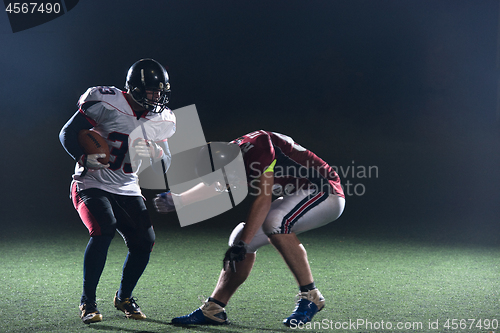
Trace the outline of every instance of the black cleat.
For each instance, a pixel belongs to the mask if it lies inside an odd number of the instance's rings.
[[[117,297],[118,291],[115,295],[114,300],[114,306],[119,310],[125,313],[125,317],[134,319],[138,320],[146,319],[146,315],[143,313],[133,297],[129,298],[126,298],[122,300]]]
[[[102,314],[98,311],[96,303],[83,303],[79,305],[80,312],[80,316],[83,322],[83,323],[88,324],[102,321]]]

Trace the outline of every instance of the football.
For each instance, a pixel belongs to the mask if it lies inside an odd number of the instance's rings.
[[[86,155],[95,154],[106,154],[106,158],[100,158],[97,160],[101,163],[106,164],[109,162],[110,155],[109,151],[109,147],[105,139],[96,132],[92,130],[81,130],[78,135],[78,140],[79,144],[83,151]]]

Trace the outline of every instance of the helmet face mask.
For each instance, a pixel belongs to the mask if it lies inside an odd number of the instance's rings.
[[[160,113],[165,109],[170,97],[170,86],[168,74],[163,66],[154,60],[152,59],[142,59],[133,64],[128,71],[125,88],[127,91],[137,103],[149,112],[156,113]]]
[[[226,192],[230,189],[234,189],[247,186],[246,179],[246,175],[243,163],[240,147],[235,144],[223,142],[209,142],[199,150],[195,170],[196,175],[200,178],[205,185],[208,186],[215,184],[215,189],[219,192]]]

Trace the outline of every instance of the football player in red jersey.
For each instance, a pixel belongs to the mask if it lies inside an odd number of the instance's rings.
[[[260,130],[242,136],[227,145],[238,145],[242,153],[247,178],[244,182],[253,192],[255,199],[251,207],[246,223],[239,224],[230,235],[229,242],[230,247],[225,255],[224,266],[214,291],[202,306],[190,314],[172,319],[172,323],[181,325],[196,324],[224,324],[228,322],[225,307],[232,296],[249,275],[254,263],[257,249],[270,243],[279,251],[295,278],[299,288],[298,301],[292,314],[283,321],[285,325],[292,327],[311,321],[314,315],[324,307],[325,300],[315,285],[305,249],[297,237],[300,233],[323,226],[337,219],[343,213],[345,198],[338,174],[324,161],[313,153],[294,142],[292,138],[282,134]],[[167,192],[156,197],[154,201],[158,212],[165,213],[175,210],[174,200],[171,193]],[[176,203],[188,204],[200,196],[191,190],[175,195]],[[213,160],[225,157],[229,154],[211,152]],[[209,187],[203,186],[204,195],[210,196]],[[278,196],[277,200],[272,201],[273,195]]]
[[[125,91],[109,86],[90,87],[80,98],[78,102],[79,109],[64,126],[60,133],[60,141],[70,156],[77,162],[71,185],[71,199],[84,224],[89,229],[90,239],[84,255],[83,274],[83,291],[80,302],[81,319],[85,323],[99,322],[103,318],[96,305],[96,289],[105,264],[108,248],[117,230],[122,236],[128,248],[128,253],[124,262],[121,283],[114,298],[114,304],[117,309],[123,311],[128,318],[139,319],[146,318],[132,296],[132,292],[147,265],[155,239],[155,235],[138,182],[137,168],[144,161],[151,163],[154,168],[162,172],[168,168],[171,156],[168,148],[167,139],[174,134],[176,117],[167,107],[170,90],[169,77],[164,67],[153,59],[142,59],[131,66],[127,75]],[[105,165],[99,162],[100,154],[85,155],[79,145],[77,139],[80,130],[91,128],[100,134],[108,143],[110,150],[110,162]],[[135,144],[132,148],[130,142]]]

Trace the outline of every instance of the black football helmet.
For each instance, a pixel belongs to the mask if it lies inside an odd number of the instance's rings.
[[[246,185],[246,175],[241,154],[240,148],[237,144],[222,142],[209,142],[199,150],[195,167],[195,173],[207,186],[219,181],[229,186],[235,187],[242,184]],[[221,175],[216,172],[218,170],[223,170],[223,177],[226,179],[219,179]],[[242,160],[240,164],[234,162],[238,159]]]
[[[170,97],[170,86],[168,73],[162,65],[153,59],[141,59],[132,65],[128,71],[125,88],[130,94],[136,102],[148,111],[154,113],[160,113],[165,109]],[[159,92],[159,96],[152,96],[148,97],[147,91],[154,92]]]

